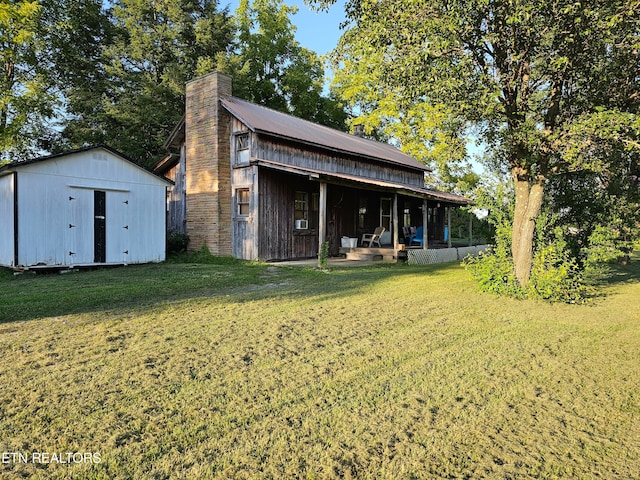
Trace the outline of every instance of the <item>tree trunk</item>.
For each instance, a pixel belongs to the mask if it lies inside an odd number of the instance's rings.
[[[514,178],[516,196],[512,236],[512,253],[515,275],[520,286],[524,287],[528,284],[531,272],[533,256],[533,241],[535,233],[535,222],[541,210],[545,179],[541,176],[531,183],[526,172],[522,169],[514,169],[512,173]]]

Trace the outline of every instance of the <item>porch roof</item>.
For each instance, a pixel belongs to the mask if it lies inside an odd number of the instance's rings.
[[[430,172],[429,168],[415,159],[389,144],[375,141],[353,135],[318,124],[281,112],[234,97],[221,99],[221,105],[253,131],[336,152],[343,153],[385,163],[390,163],[414,170]]]
[[[258,166],[309,177],[318,180],[323,179],[337,181],[343,181],[374,186],[395,191],[406,195],[434,200],[461,205],[471,204],[471,200],[465,197],[451,193],[424,188],[420,188],[403,184],[385,181],[353,175],[326,171],[303,167],[294,166],[257,158],[252,158],[251,163]]]

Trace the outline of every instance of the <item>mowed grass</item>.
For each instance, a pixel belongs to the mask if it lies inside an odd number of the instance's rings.
[[[510,300],[478,292],[468,274],[457,264],[427,267],[381,266],[336,270],[326,273],[312,269],[236,263],[202,265],[174,263],[45,276],[0,274],[0,396],[0,452],[99,452],[101,463],[66,464],[9,462],[0,464],[0,478],[104,478],[267,479],[592,478],[615,479],[640,478],[640,271],[637,257],[589,305],[569,305]]]

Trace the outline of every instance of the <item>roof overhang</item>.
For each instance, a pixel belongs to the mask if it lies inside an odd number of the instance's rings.
[[[393,191],[404,195],[458,205],[467,205],[473,202],[469,199],[455,194],[444,192],[397,183],[373,179],[354,175],[325,171],[303,167],[294,166],[257,158],[252,158],[251,164],[266,168],[285,172],[297,175],[305,176],[311,180],[320,181],[326,181],[330,183],[335,183],[369,187],[386,191]]]

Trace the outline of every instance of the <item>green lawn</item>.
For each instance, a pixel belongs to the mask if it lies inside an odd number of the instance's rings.
[[[27,463],[5,455],[0,458],[0,478],[172,478],[267,479],[592,478],[615,479],[640,478],[640,258],[619,270],[599,296],[587,305],[550,304],[499,298],[478,292],[466,272],[456,264],[426,267],[376,266],[322,272],[311,269],[225,262],[210,264],[169,263],[56,275],[14,275],[0,271],[0,454],[17,451],[29,457]],[[100,463],[34,463],[32,453],[97,452]]]

